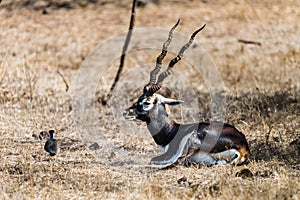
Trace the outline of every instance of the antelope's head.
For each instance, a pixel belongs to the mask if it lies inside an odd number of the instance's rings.
[[[205,25],[200,28],[193,33],[190,39],[180,50],[177,56],[171,60],[169,64],[167,69],[157,76],[162,67],[162,59],[166,56],[168,47],[173,37],[173,33],[180,21],[179,19],[176,24],[172,27],[169,33],[168,39],[164,42],[161,54],[157,57],[156,64],[155,68],[150,72],[150,78],[149,83],[144,86],[143,94],[138,98],[139,99],[123,112],[123,115],[126,120],[137,121],[143,121],[149,124],[152,120],[165,118],[165,120],[169,120],[167,110],[165,105],[178,105],[184,101],[179,100],[171,99],[155,93],[162,87],[162,83],[165,78],[170,75],[173,67],[182,57],[185,50],[189,48],[193,41],[196,34],[202,30],[205,26]]]
[[[184,102],[180,100],[177,100],[164,97],[162,95],[156,94],[150,95],[152,96],[143,95],[133,104],[123,112],[123,115],[126,120],[135,121],[140,121],[147,122],[148,125],[152,120],[154,120],[160,118],[160,119],[164,118],[167,119],[168,117],[168,113],[166,107],[166,105],[172,105],[170,106],[177,105]]]

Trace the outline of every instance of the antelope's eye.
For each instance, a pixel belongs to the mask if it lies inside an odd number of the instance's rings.
[[[144,102],[144,105],[150,105],[150,103],[148,102]]]

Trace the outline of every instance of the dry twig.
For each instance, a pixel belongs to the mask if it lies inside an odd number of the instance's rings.
[[[251,44],[261,46],[261,43],[256,41],[246,40],[242,39],[238,39],[238,42],[246,44]]]
[[[62,78],[64,83],[65,83],[66,88],[66,92],[68,92],[69,88],[69,86],[63,74],[58,70],[57,71],[57,72],[61,77]]]

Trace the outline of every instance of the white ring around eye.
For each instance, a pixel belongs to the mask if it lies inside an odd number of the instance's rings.
[[[153,104],[151,104],[147,105],[143,104],[143,110],[148,111],[153,107]]]

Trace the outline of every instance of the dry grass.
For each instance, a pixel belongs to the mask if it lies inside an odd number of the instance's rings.
[[[300,84],[300,25],[300,2],[292,1],[208,1],[207,3],[195,1],[174,4],[170,1],[163,1],[157,6],[152,5],[138,10],[136,27],[170,27],[179,16],[183,21],[178,31],[188,34],[205,21],[208,25],[199,38],[202,44],[219,68],[224,84],[227,103],[227,113],[225,121],[233,124],[247,136],[252,154],[250,163],[239,167],[227,166],[208,167],[204,166],[177,166],[164,170],[131,167],[131,164],[147,164],[152,156],[158,152],[144,125],[126,122],[118,115],[129,103],[128,91],[131,96],[136,96],[138,91],[129,90],[120,85],[114,101],[126,99],[118,105],[104,107],[97,102],[95,108],[98,112],[97,132],[82,139],[80,132],[72,117],[72,92],[78,71],[82,61],[98,44],[113,35],[127,30],[129,15],[129,6],[118,6],[114,4],[80,7],[73,9],[50,9],[45,16],[40,9],[35,11],[29,8],[0,9],[1,32],[0,85],[0,147],[1,151],[0,174],[0,199],[187,199],[300,199],[300,127],[299,123],[300,107],[299,102]],[[182,92],[181,97],[199,102],[199,112],[184,113],[182,121],[197,120],[205,120],[210,119],[209,107],[210,99],[203,81],[191,71],[185,70],[183,61],[168,82]],[[61,143],[61,150],[57,156],[50,158],[43,150],[44,141],[39,141],[36,137],[40,131],[54,128]],[[132,53],[128,58],[124,77],[128,77],[128,72],[145,60],[154,59],[157,52],[145,51],[140,54]],[[107,92],[117,67],[111,67],[99,83],[97,92]],[[190,78],[190,85],[180,85],[173,82],[180,75],[179,70]],[[100,150],[88,150],[93,137],[99,138]],[[238,43],[238,38],[261,42],[261,46]],[[135,76],[137,82],[143,82],[143,77]],[[63,77],[70,87],[67,92]],[[163,91],[172,95],[172,91]]]

